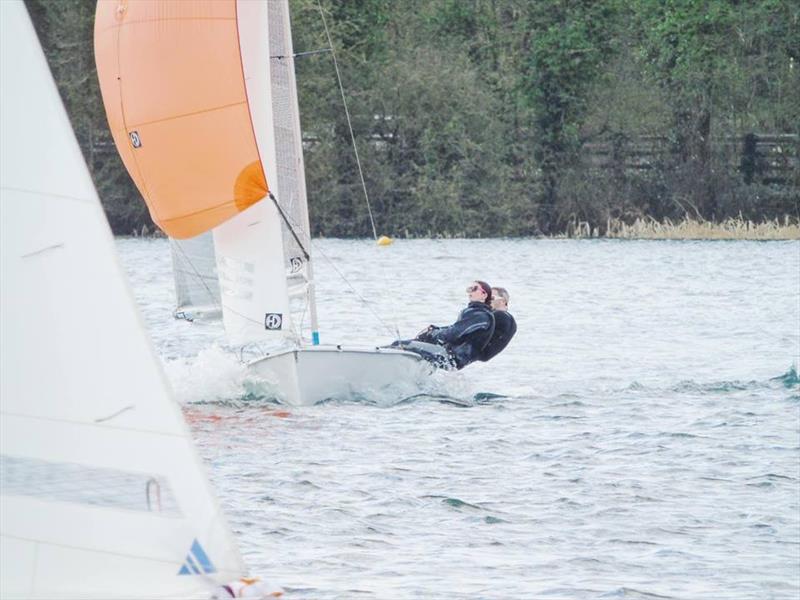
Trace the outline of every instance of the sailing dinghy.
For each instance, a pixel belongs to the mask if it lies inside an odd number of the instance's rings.
[[[0,353],[0,598],[65,598],[208,598],[214,589],[245,574],[239,551],[211,490],[178,404],[172,398],[116,256],[112,236],[23,1],[0,1],[0,269],[2,275]]]
[[[258,356],[248,364],[255,372],[276,382],[285,400],[293,404],[309,404],[355,391],[370,391],[429,372],[429,367],[417,354],[397,349],[327,346],[319,345],[311,246],[288,0],[99,0],[95,24],[95,53],[99,80],[111,132],[123,162],[148,205],[153,220],[169,237],[181,240],[212,232],[225,331],[231,345],[257,349]]]

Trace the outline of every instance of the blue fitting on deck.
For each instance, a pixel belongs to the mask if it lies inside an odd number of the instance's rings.
[[[317,331],[313,331],[312,334],[312,345],[319,345],[320,343],[320,339],[319,332]]]

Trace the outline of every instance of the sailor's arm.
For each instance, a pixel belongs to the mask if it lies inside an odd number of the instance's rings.
[[[432,339],[439,343],[455,344],[461,341],[464,336],[474,332],[489,329],[492,325],[492,318],[491,314],[475,311],[450,326],[441,328],[434,329],[430,333]]]

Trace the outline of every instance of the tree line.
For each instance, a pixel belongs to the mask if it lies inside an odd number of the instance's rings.
[[[715,222],[738,216],[755,221],[800,216],[800,4],[791,0],[535,0],[290,0],[295,52],[313,52],[295,59],[312,229],[317,236],[371,236],[372,232],[325,27],[329,27],[378,232],[401,236],[514,236],[564,233],[582,222],[603,233],[609,220],[696,218]],[[99,92],[92,49],[95,0],[26,0],[28,6],[115,234],[153,228],[143,202],[114,150]]]

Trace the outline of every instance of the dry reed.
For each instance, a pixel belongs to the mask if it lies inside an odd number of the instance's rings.
[[[739,218],[731,218],[719,223],[693,219],[688,217],[679,222],[674,223],[668,219],[662,222],[651,219],[638,219],[630,225],[615,219],[608,220],[606,237],[624,239],[667,239],[690,240],[800,240],[800,222],[787,216],[782,222],[778,219],[757,223]]]

